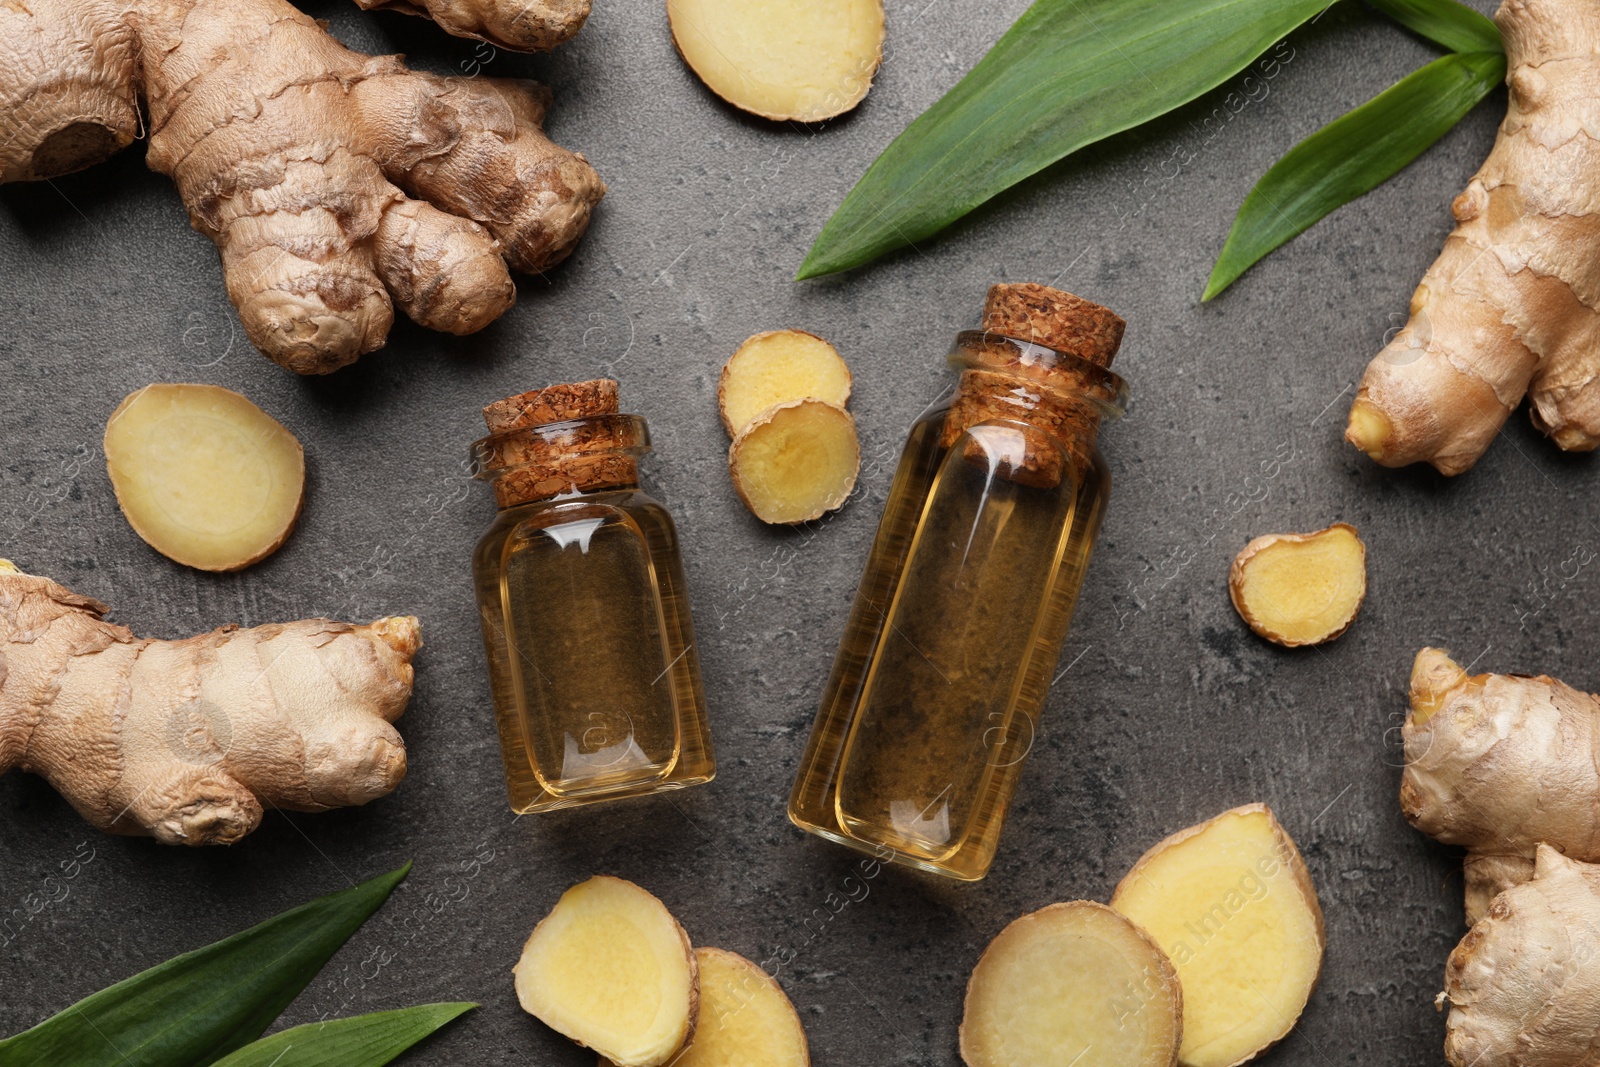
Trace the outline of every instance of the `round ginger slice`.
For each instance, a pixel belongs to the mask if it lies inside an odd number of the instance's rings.
[[[1302,1013],[1320,972],[1325,943],[1322,913],[1310,877],[1296,846],[1265,804],[1241,806],[1169,837],[1149,850],[1119,883],[1110,905],[1145,930],[1171,958],[1183,990],[1183,1040],[1178,1059],[1186,1067],[1230,1067],[1247,1061],[1285,1036]]]
[[[842,505],[854,487],[860,464],[859,447],[853,417],[841,406],[824,400],[808,399],[777,405],[752,419],[735,437],[729,451],[729,469],[735,489],[750,511],[763,521],[776,524],[793,524],[813,520]]]
[[[799,1017],[780,985],[759,966],[740,955],[722,949],[702,948],[696,950],[700,996],[697,1020],[692,1040],[672,1062],[672,1067],[809,1067],[808,1042]],[[603,1056],[598,1067],[615,1067]]]
[[[1261,637],[1289,648],[1324,643],[1342,635],[1355,619],[1366,594],[1365,548],[1353,525],[1338,523],[1309,534],[1270,534],[1252,540],[1234,560],[1229,577],[1230,598],[1242,619]]]
[[[622,1067],[658,1067],[672,1059],[693,1033],[698,999],[697,963],[686,934],[660,900],[634,883],[608,876],[596,876],[567,890],[550,913],[534,929],[513,972],[518,999],[524,1009],[555,1030]]]
[[[220,387],[200,384],[154,384],[126,397],[107,422],[103,443],[108,472],[121,509],[132,527],[152,548],[181,564],[216,573],[238,570],[266,557],[283,545],[295,526],[303,500],[305,467],[302,446],[286,428],[240,394]]]
[[[867,93],[880,63],[885,30],[882,0],[666,0],[673,42],[686,63],[709,89],[728,104],[771,120],[813,122],[828,119],[853,109]]]
[[[988,946],[969,979],[960,1036],[961,1056],[968,1067],[1040,1067],[1047,1064],[1080,1067],[1173,1067],[1181,1038],[1183,995],[1172,963],[1153,940],[1125,917],[1097,902],[1077,901],[1051,905],[1013,921]]]
[[[851,393],[852,377],[847,365],[832,344],[813,334],[793,329],[759,333],[743,342],[722,368],[718,389],[719,408],[726,431],[734,437],[760,413],[777,405],[810,398],[824,400],[845,407]]]

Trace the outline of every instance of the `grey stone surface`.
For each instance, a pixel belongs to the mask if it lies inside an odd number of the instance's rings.
[[[38,778],[0,778],[0,913],[16,917],[0,952],[0,1032],[15,1032],[115,979],[411,858],[413,876],[284,1017],[285,1023],[460,997],[484,1006],[408,1062],[586,1064],[593,1059],[518,1010],[508,973],[529,930],[565,887],[595,871],[636,879],[668,902],[695,940],[760,958],[794,953],[780,977],[804,1018],[817,1065],[954,1064],[963,982],[984,944],[1013,917],[1058,899],[1105,898],[1134,858],[1163,835],[1238,803],[1267,800],[1300,843],[1321,893],[1330,935],[1326,969],[1305,1017],[1267,1064],[1410,1065],[1437,1059],[1444,1025],[1430,1003],[1461,927],[1459,858],[1408,828],[1397,809],[1398,733],[1410,657],[1423,642],[1445,645],[1482,669],[1549,673],[1595,687],[1592,573],[1559,566],[1593,554],[1595,461],[1561,454],[1517,415],[1477,469],[1461,479],[1376,468],[1339,439],[1352,386],[1449,230],[1447,204],[1487,152],[1502,103],[1498,96],[1395,180],[1314,228],[1204,307],[1197,298],[1235,209],[1256,177],[1298,139],[1432,57],[1430,48],[1364,10],[1340,6],[1289,40],[1291,55],[1232,120],[1200,126],[1235,85],[1033,180],[923,247],[840,279],[790,281],[810,239],[877,151],[965,71],[1026,5],[890,0],[890,51],[877,86],[857,113],[821,129],[747,121],[703,92],[671,51],[660,3],[603,1],[579,39],[547,58],[492,56],[415,18],[364,15],[331,0],[312,9],[356,48],[404,51],[423,67],[541,76],[557,88],[553,135],[588,154],[612,187],[585,245],[548,279],[524,281],[518,307],[480,336],[456,340],[397,323],[389,347],[327,380],[297,380],[248,348],[226,300],[214,252],[136,149],[88,174],[0,192],[0,554],[114,605],[115,618],[155,637],[309,615],[420,614],[427,641],[404,730],[412,771],[396,794],[356,811],[269,817],[255,836],[228,850],[185,851],[95,833]],[[1136,394],[1132,412],[1103,436],[1116,484],[1108,518],[995,871],[976,886],[886,870],[864,899],[834,911],[856,857],[790,827],[784,803],[906,428],[950,379],[942,356],[994,280],[1049,281],[1111,305],[1131,323],[1118,365]],[[488,493],[462,476],[482,403],[534,385],[614,373],[657,438],[647,482],[679,520],[722,773],[712,786],[666,798],[516,821],[507,810],[468,578],[469,550],[494,511]],[[202,576],[147,549],[117,512],[97,443],[107,413],[131,389],[172,379],[239,388],[298,433],[308,450],[310,493],[301,527],[281,553],[238,576]],[[838,514],[805,530],[770,530],[744,512],[728,483],[713,390],[719,364],[748,333],[795,324],[832,338],[852,364],[865,459],[858,495]],[[1371,594],[1358,624],[1331,647],[1288,653],[1253,638],[1234,615],[1223,588],[1229,559],[1253,534],[1354,521],[1370,546]],[[65,883],[60,865],[81,849],[93,858]]]

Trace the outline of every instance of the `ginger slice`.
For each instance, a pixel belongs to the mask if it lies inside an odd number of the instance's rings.
[[[1222,1067],[1242,1063],[1285,1036],[1301,1014],[1320,972],[1325,942],[1322,916],[1316,893],[1298,849],[1266,806],[1258,803],[1239,807],[1167,838],[1147,852],[1117,886],[1110,905],[1149,933],[1171,957],[1183,989],[1183,1041],[1178,1060],[1187,1067]]]
[[[736,435],[760,413],[777,405],[808,398],[826,400],[843,408],[850,396],[853,376],[833,345],[811,333],[793,329],[758,333],[742,343],[722,369],[718,389],[719,407],[724,425],[731,437]]]
[[[1182,1027],[1183,996],[1172,962],[1151,938],[1123,916],[1097,902],[1077,901],[1052,905],[1015,920],[998,935],[982,955],[969,980],[960,1037],[961,1056],[968,1067],[1035,1067],[1049,1063],[1079,1067],[1169,1067],[1176,1062]]]
[[[884,12],[881,0],[666,0],[673,42],[686,63],[712,92],[735,107],[772,120],[822,121],[850,110],[866,95],[881,60],[884,35]]]
[[[1252,540],[1237,556],[1230,571],[1229,590],[1235,609],[1251,629],[1263,638],[1287,647],[1321,644],[1343,634],[1360,610],[1366,591],[1365,547],[1353,525],[1337,523],[1309,534],[1270,534]]]
[[[730,473],[737,493],[753,514],[766,523],[792,524],[813,520],[842,505],[853,489],[861,460],[853,417],[843,408],[826,400],[806,399],[778,405],[759,414],[735,436],[729,451]]]
[[[672,1062],[672,1067],[808,1067],[810,1061],[807,1040],[799,1017],[780,985],[759,966],[736,953],[714,948],[699,948],[695,953],[698,966],[700,999],[693,1039]],[[601,1057],[598,1067],[615,1067],[608,1059]]]
[[[108,420],[103,442],[108,471],[121,509],[136,532],[153,548],[177,562],[205,571],[235,571],[263,559],[283,544],[293,530],[301,508],[304,489],[304,456],[299,442],[286,428],[238,393],[217,386],[194,384],[155,384],[126,397]]]
[[[518,999],[524,1009],[555,1030],[602,1055],[620,1067],[657,1067],[671,1059],[692,1035],[698,1000],[697,964],[686,933],[658,898],[629,881],[598,875],[567,890],[550,913],[533,931],[513,972]]]

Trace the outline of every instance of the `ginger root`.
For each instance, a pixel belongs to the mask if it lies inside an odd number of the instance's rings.
[[[1545,676],[1469,675],[1442,650],[1424,647],[1416,656],[1410,683],[1410,711],[1402,731],[1406,764],[1400,787],[1401,807],[1411,825],[1444,843],[1464,847],[1467,921],[1476,923],[1499,892],[1532,877],[1537,846],[1544,842],[1585,863],[1600,861],[1600,699]]]
[[[1490,157],[1451,206],[1457,224],[1412,297],[1409,322],[1367,367],[1351,409],[1346,438],[1384,466],[1400,466],[1425,460],[1447,476],[1468,470],[1488,447],[1513,409],[1529,395],[1533,422],[1566,450],[1590,450],[1600,443],[1600,244],[1596,238],[1600,192],[1600,142],[1593,124],[1593,85],[1600,76],[1600,10],[1586,0],[1504,0],[1495,18],[1507,45],[1509,108]]]
[[[1147,851],[1117,886],[1110,906],[1146,931],[1173,961],[1183,992],[1183,1038],[1178,1060],[1187,1067],[1226,1067],[1246,1061],[1284,1037],[1303,1011],[1320,971],[1325,945],[1323,920],[1316,893],[1300,853],[1268,807],[1258,803],[1235,808],[1166,839]]]
[[[808,1043],[798,1014],[779,984],[758,965],[737,954],[717,948],[699,948],[695,952],[698,969],[699,998],[697,1020],[691,1041],[671,1061],[673,1067],[810,1067]],[[602,1055],[598,1067],[616,1067]]]
[[[659,899],[635,884],[615,877],[596,876],[567,890],[549,914],[534,929],[513,972],[518,999],[524,1009],[555,1030],[593,1050],[620,1067],[657,1067],[668,1062],[693,1035],[699,994],[697,961],[686,933]]]
[[[860,464],[860,451],[853,418],[843,407],[825,400],[805,399],[782,404],[764,411],[740,430],[730,446],[728,463],[735,490],[752,513],[766,523],[792,524],[813,520],[842,505],[853,490]]]
[[[1048,905],[1009,924],[984,951],[969,980],[960,1032],[960,1052],[967,1067],[1038,1067],[1046,1064],[1079,1067],[1171,1067],[1176,1061],[1182,1029],[1183,994],[1171,961],[1152,938],[1119,913],[1092,901]]]
[[[763,412],[778,405],[807,398],[822,399],[843,408],[849,401],[853,377],[838,351],[824,339],[802,330],[780,330],[756,334],[743,342],[722,368],[718,389],[719,408],[725,429],[733,437]]]
[[[1444,1054],[1452,1067],[1581,1067],[1594,1063],[1595,1005],[1600,990],[1600,867],[1567,858],[1546,844],[1537,847],[1530,880],[1504,891],[1452,952],[1446,966],[1446,989],[1440,1000],[1450,1003]]]
[[[31,0],[0,8],[0,182],[49,178],[97,163],[128,144],[140,129],[139,98],[146,104],[150,167],[173,178],[195,228],[212,239],[221,254],[227,289],[251,342],[274,361],[301,373],[328,373],[383,345],[397,304],[423,326],[462,335],[482,328],[511,306],[516,294],[507,267],[539,272],[566,258],[606,188],[584,158],[550,143],[541,130],[550,95],[531,81],[442,77],[407,70],[399,57],[369,57],[348,50],[284,0]],[[551,0],[477,0],[533,13]]]
[[[853,109],[867,94],[882,57],[884,14],[882,0],[666,0],[673,42],[686,63],[713,93],[735,107],[771,120],[817,122]]]
[[[156,384],[134,392],[123,401],[109,419],[103,442],[108,470],[119,504],[132,527],[151,547],[179,563],[210,571],[234,571],[261,560],[281,546],[295,526],[303,500],[305,466],[301,445],[289,431],[240,394],[212,385]]]
[[[498,47],[518,51],[546,51],[568,40],[579,32],[590,14],[591,0],[355,0],[365,10],[388,10],[430,18],[451,34],[485,41]]]
[[[314,812],[367,802],[391,791],[405,775],[405,744],[390,723],[402,713],[412,690],[412,658],[421,642],[416,618],[386,618],[364,626],[316,619],[242,630],[232,626],[180,641],[137,639],[127,628],[104,621],[107,606],[0,560],[0,774],[13,767],[44,776],[92,825],[113,833],[153,836],[165,844],[229,844],[256,828],[264,806]]]
[[[1355,619],[1366,593],[1365,548],[1353,526],[1340,522],[1310,534],[1270,534],[1253,539],[1238,555],[1230,568],[1229,589],[1233,605],[1246,624],[1261,637],[1289,648],[1325,643],[1343,634]]]

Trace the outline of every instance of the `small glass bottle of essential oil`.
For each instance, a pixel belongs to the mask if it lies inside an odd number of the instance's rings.
[[[645,420],[618,412],[618,383],[609,379],[558,385],[506,398],[483,409],[491,434],[473,445],[474,475],[492,484],[500,511],[474,552],[473,570],[511,807],[521,814],[707,783],[715,770],[676,531],[667,510],[638,488],[637,460],[651,448]]]
[[[1120,415],[1126,400],[1126,385],[1108,369],[1122,337],[1124,321],[1104,307],[1040,285],[996,285],[989,293],[981,330],[959,333],[950,362],[962,371],[955,389],[921,416],[910,433],[789,804],[790,819],[806,831],[962,881],[983,878],[993,861],[1001,830],[1068,627],[1108,494],[1110,474],[1095,445],[1100,421]]]

